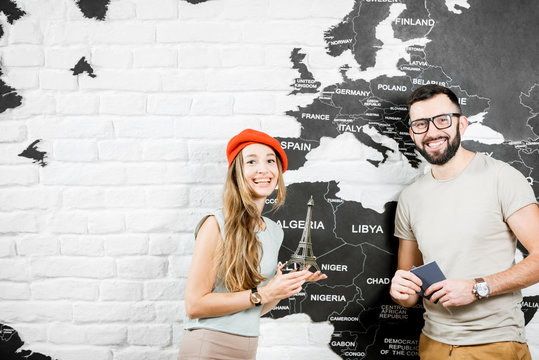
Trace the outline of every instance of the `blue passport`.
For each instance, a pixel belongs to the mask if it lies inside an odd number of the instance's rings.
[[[419,295],[427,299],[430,299],[430,295],[425,297],[424,293],[428,287],[435,283],[447,279],[443,273],[436,262],[436,260],[427,264],[417,267],[413,266],[410,271],[420,278],[422,281],[421,291],[417,293]]]

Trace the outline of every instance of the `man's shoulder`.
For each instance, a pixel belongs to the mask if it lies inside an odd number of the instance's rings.
[[[478,161],[485,169],[493,172],[498,175],[501,173],[520,173],[518,170],[506,162],[492,157],[481,153],[477,153]]]
[[[490,166],[499,166],[503,164],[505,164],[506,163],[502,161],[480,152],[477,152],[475,155],[476,159],[475,160],[481,164],[482,164]]]

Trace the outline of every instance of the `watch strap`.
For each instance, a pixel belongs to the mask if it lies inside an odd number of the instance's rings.
[[[261,306],[261,298],[257,287],[255,287],[251,289],[250,301],[256,306]],[[255,301],[254,298],[257,297],[252,295],[256,293],[258,296],[258,301]]]

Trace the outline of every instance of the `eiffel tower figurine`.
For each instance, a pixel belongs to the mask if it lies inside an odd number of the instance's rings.
[[[299,265],[299,269],[300,271],[306,268],[307,264],[313,266],[316,270],[321,271],[316,262],[316,258],[313,253],[311,241],[311,225],[312,209],[314,202],[312,194],[307,204],[308,206],[307,214],[305,222],[305,226],[302,235],[301,239],[295,252],[287,262],[286,264],[287,270],[293,270],[297,269],[296,264]],[[292,269],[288,267],[292,265]]]

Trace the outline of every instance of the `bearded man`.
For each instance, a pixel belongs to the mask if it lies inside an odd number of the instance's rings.
[[[421,279],[410,271],[412,267],[436,261],[447,279],[433,284],[424,292],[425,322],[419,342],[420,359],[532,359],[525,338],[524,318],[520,305],[522,298],[520,290],[539,281],[539,210],[533,190],[523,175],[506,163],[462,148],[460,139],[468,127],[468,120],[462,113],[456,95],[446,87],[430,84],[415,89],[409,99],[410,134],[418,150],[431,165],[431,170],[402,192],[398,203],[395,224],[395,236],[399,239],[398,268],[392,280],[390,293],[394,301],[408,308],[418,303]],[[517,264],[514,260],[517,238],[530,254]]]

